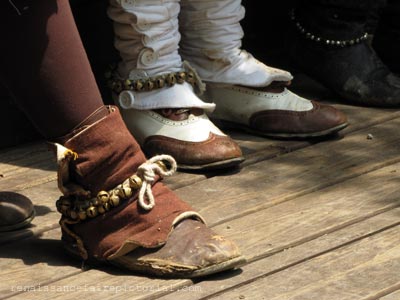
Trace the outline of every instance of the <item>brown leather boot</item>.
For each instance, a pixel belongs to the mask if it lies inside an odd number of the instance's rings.
[[[0,232],[8,231],[12,231],[23,228],[30,224],[33,219],[35,215],[34,207],[30,199],[25,196],[18,193],[10,192],[0,192]]]
[[[170,156],[162,155],[146,160],[137,143],[129,133],[116,107],[111,106],[102,109],[107,111],[106,116],[90,125],[74,131],[71,137],[63,139],[63,145],[55,144],[59,166],[58,177],[59,188],[64,195],[57,202],[57,207],[62,216],[60,222],[63,232],[63,237],[67,250],[85,260],[110,263],[126,269],[164,277],[182,277],[187,278],[207,275],[236,267],[244,261],[236,245],[216,234],[204,224],[203,218],[159,181],[161,176],[172,174],[176,168],[176,163]]]

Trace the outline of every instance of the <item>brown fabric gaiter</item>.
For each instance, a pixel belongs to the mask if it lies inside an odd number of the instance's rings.
[[[2,39],[0,45],[0,78],[14,97],[18,104],[45,138],[49,139],[65,135],[103,104],[100,93],[79,35],[68,1],[64,0],[48,0],[44,1],[27,1],[20,15],[11,4],[19,1],[1,1],[0,6],[1,25],[0,32]]]

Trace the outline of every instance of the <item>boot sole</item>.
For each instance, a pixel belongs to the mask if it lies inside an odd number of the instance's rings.
[[[243,256],[239,256],[229,260],[207,267],[193,271],[176,271],[175,273],[171,272],[162,272],[162,268],[156,268],[146,269],[144,264],[135,264],[135,262],[128,266],[126,260],[123,256],[119,263],[118,258],[112,260],[102,261],[94,259],[88,259],[86,262],[90,265],[97,267],[105,266],[109,265],[114,266],[120,269],[132,271],[142,274],[161,277],[166,278],[193,278],[202,277],[218,273],[225,271],[237,269],[245,264],[246,260]],[[68,255],[77,260],[83,260],[76,248],[68,244],[64,243],[64,249]]]
[[[332,135],[347,127],[350,124],[347,122],[334,127],[321,131],[309,133],[268,133],[253,129],[247,126],[223,120],[218,120],[219,124],[225,129],[237,129],[253,134],[265,137],[285,139],[294,139],[292,138],[300,139],[315,138]]]
[[[153,265],[152,262],[144,263],[143,262],[137,263],[134,261],[129,265],[126,258],[122,257],[121,261],[118,261],[118,258],[107,262],[119,268],[128,270],[143,274],[160,277],[167,278],[183,279],[190,278],[195,278],[207,276],[230,270],[236,269],[242,266],[246,263],[246,259],[242,256],[239,256],[226,261],[203,268],[195,270],[194,271],[184,267],[171,265],[166,267],[162,266],[158,266],[154,268],[150,267]],[[164,272],[163,269],[168,270]]]

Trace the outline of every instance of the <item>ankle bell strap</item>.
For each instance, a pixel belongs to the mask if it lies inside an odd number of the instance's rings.
[[[294,8],[290,13],[290,17],[297,29],[305,38],[321,44],[324,45],[330,46],[345,47],[350,46],[361,43],[362,42],[368,39],[368,33],[366,32],[364,33],[360,36],[350,40],[340,40],[326,39],[316,35],[305,29],[305,28],[299,21],[296,16]]]
[[[102,214],[119,205],[122,201],[130,199],[135,191],[139,191],[138,196],[138,205],[145,210],[151,210],[155,205],[155,200],[152,192],[151,187],[157,176],[165,177],[174,174],[177,168],[177,163],[170,155],[159,155],[153,157],[138,167],[137,173],[131,176],[111,190],[98,192],[96,196],[92,198],[90,192],[77,185],[68,184],[67,193],[60,197],[56,202],[57,209],[63,216],[72,221],[78,222],[95,217]],[[77,154],[61,145],[56,144],[58,150],[62,152],[58,157],[60,166],[65,165],[65,160],[68,162],[77,158]],[[64,187],[63,181],[59,179],[59,183]]]
[[[137,92],[147,92],[166,87],[171,87],[177,84],[182,84],[185,82],[189,83],[195,89],[197,89],[200,94],[205,91],[205,86],[196,71],[192,68],[188,62],[184,61],[183,64],[183,71],[167,73],[156,76],[145,77],[133,80],[134,79],[122,79],[117,76],[116,67],[114,66],[110,66],[110,70],[106,72],[105,76],[107,80],[107,85],[114,93],[118,94],[125,90]]]

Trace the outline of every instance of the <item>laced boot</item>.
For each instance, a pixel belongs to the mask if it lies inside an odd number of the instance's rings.
[[[161,177],[171,175],[176,169],[176,163],[170,155],[160,155],[147,160],[138,145],[128,131],[116,106],[102,108],[89,118],[90,122],[86,122],[53,145],[56,152],[58,165],[58,185],[63,194],[56,204],[58,210],[62,215],[60,222],[63,234],[63,241],[68,252],[89,262],[98,263],[110,263],[126,270],[162,277],[187,278],[202,276],[234,268],[241,264],[244,260],[235,244],[218,235],[206,226],[202,217],[160,182]]]
[[[230,127],[239,127],[254,133],[272,137],[291,138],[306,138],[331,134],[340,130],[347,126],[347,119],[343,113],[332,107],[320,104],[303,98],[291,92],[287,87],[292,79],[291,74],[283,70],[268,67],[256,59],[252,55],[241,49],[243,31],[239,23],[245,12],[240,0],[205,1],[197,0],[182,0],[182,11],[180,17],[182,39],[180,51],[183,58],[188,61],[196,70],[207,87],[204,99],[216,103],[216,109],[210,117],[219,120]]]
[[[175,158],[180,169],[214,169],[235,166],[244,160],[240,148],[234,141],[215,126],[208,118],[205,111],[211,111],[215,108],[215,104],[202,102],[196,94],[201,94],[204,90],[204,85],[191,66],[181,60],[178,50],[180,35],[178,28],[178,16],[180,8],[178,0],[156,1],[149,2],[144,0],[130,1],[111,0],[108,12],[109,16],[114,22],[115,39],[115,45],[122,59],[117,68],[110,73],[110,88],[114,91],[116,105],[120,107],[123,118],[132,134],[136,137],[147,155],[152,155],[160,153],[169,154]],[[179,112],[186,111],[181,116],[187,117],[175,120],[173,116],[160,113],[164,109],[172,109]]]

